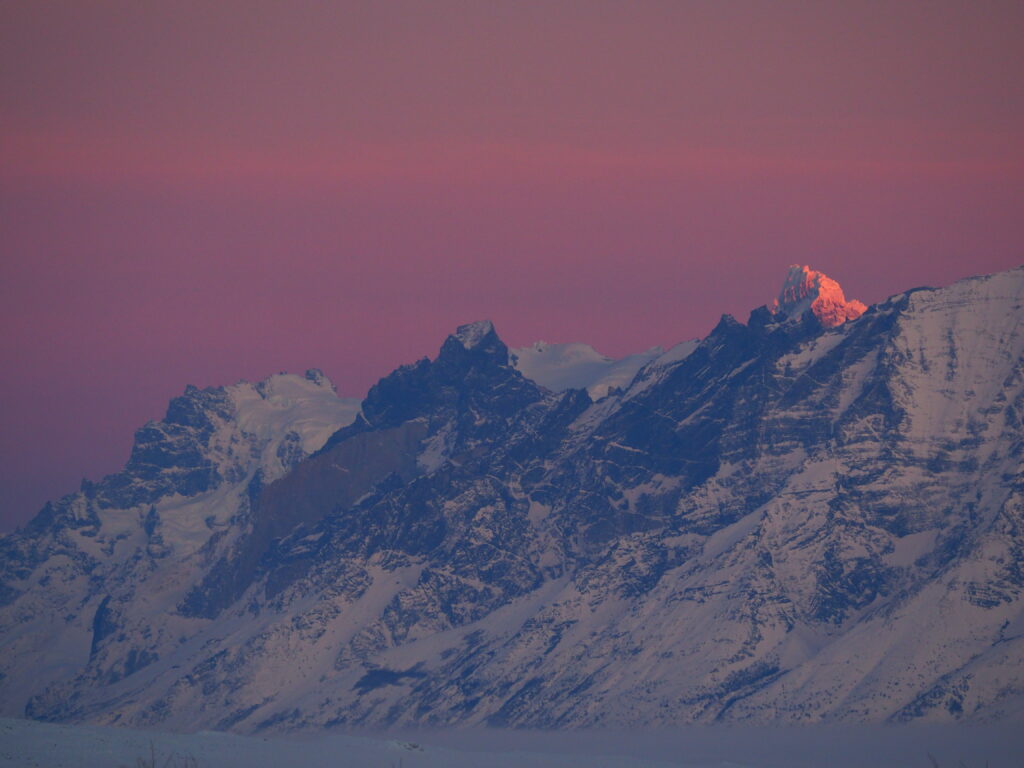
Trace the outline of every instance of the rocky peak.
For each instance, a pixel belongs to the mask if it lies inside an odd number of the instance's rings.
[[[304,377],[307,380],[312,382],[318,386],[336,391],[333,383],[321,369],[317,368],[311,368],[306,370]]]
[[[382,379],[372,387],[362,405],[362,421],[332,437],[328,447],[354,430],[359,431],[367,425],[376,428],[393,427],[411,419],[444,413],[449,417],[453,409],[465,414],[473,410],[466,404],[473,402],[483,412],[492,406],[500,410],[519,407],[542,398],[540,390],[509,364],[509,350],[488,320],[461,326],[445,339],[436,360],[423,359],[413,364],[403,366]]]
[[[490,320],[482,320],[459,326],[453,335],[467,350],[471,350],[482,344],[488,336],[495,333],[493,325]]]
[[[454,333],[448,336],[441,348],[437,361],[443,369],[452,365],[457,368],[476,367],[486,359],[488,365],[509,366],[509,350],[497,334],[492,323],[488,319],[459,326]]]
[[[809,266],[791,265],[778,298],[769,309],[773,314],[798,319],[808,311],[812,312],[816,319],[826,328],[833,328],[847,321],[856,319],[866,311],[866,307],[862,302],[855,300],[847,301],[840,284],[820,271],[812,270]]]

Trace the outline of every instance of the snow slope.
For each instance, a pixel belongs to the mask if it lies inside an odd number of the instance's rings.
[[[625,389],[642,367],[664,353],[659,346],[618,359],[612,359],[600,354],[590,345],[579,343],[551,344],[539,340],[531,346],[510,350],[510,360],[513,366],[527,378],[555,392],[560,392],[571,388],[586,389],[593,400],[603,399],[612,389]]]

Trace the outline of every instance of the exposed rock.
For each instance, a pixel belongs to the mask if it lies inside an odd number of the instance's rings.
[[[800,318],[809,310],[824,328],[833,328],[861,316],[868,309],[862,302],[855,300],[847,301],[840,285],[834,280],[825,275],[806,266],[792,265],[787,276],[778,298],[770,308],[772,312],[791,318]]]

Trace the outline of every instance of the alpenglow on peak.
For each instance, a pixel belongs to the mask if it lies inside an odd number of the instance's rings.
[[[790,318],[799,318],[810,310],[822,325],[827,328],[832,328],[859,317],[866,311],[867,306],[857,300],[847,300],[839,283],[821,272],[812,269],[808,266],[791,265],[778,298],[769,308],[773,314],[781,314]]]

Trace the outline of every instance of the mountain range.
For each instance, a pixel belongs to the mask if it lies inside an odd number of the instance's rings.
[[[165,418],[139,428],[126,468],[44,507],[25,527],[0,539],[0,715],[172,729],[284,730],[328,726],[486,725],[555,728],[719,722],[1021,721],[1024,701],[1024,268],[901,293],[870,307],[847,300],[837,282],[807,267],[794,266],[775,303],[754,310],[745,324],[725,315],[707,337],[612,360],[581,344],[538,344],[510,351],[488,320],[464,325],[447,338],[436,355],[399,368],[379,381],[361,402],[339,397],[321,371],[206,389],[189,387],[169,404]]]

